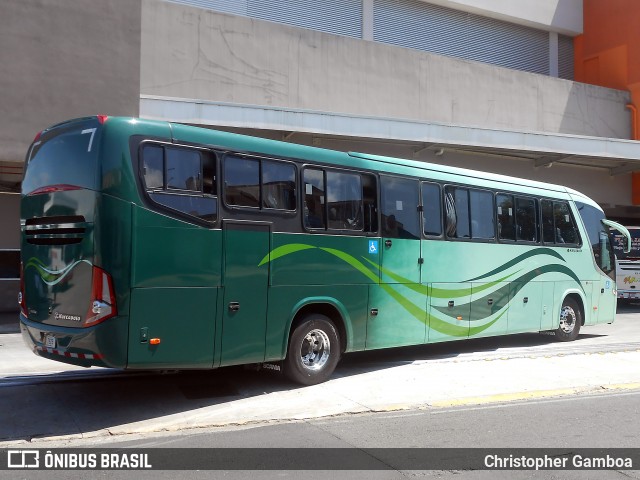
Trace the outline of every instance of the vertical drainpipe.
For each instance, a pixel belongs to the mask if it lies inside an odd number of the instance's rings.
[[[635,140],[640,140],[640,137],[638,132],[638,128],[637,109],[632,103],[630,103],[625,106],[631,111],[632,129],[632,139]]]
[[[632,205],[640,205],[640,173],[636,172],[632,172],[631,176],[632,188]],[[631,111],[632,129],[632,140],[640,140],[638,133],[638,128],[637,109],[634,104],[629,103],[625,106]]]

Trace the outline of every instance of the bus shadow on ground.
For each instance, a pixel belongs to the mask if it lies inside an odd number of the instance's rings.
[[[636,313],[640,312],[640,300],[618,300],[616,314],[632,313]]]
[[[421,361],[455,359],[463,355],[475,354],[480,355],[499,352],[500,355],[506,357],[523,355],[522,350],[513,350],[526,348],[547,347],[544,352],[548,353],[554,350],[554,345],[561,349],[564,344],[556,341],[553,334],[535,333],[524,333],[521,334],[455,341],[432,344],[401,347],[382,350],[359,352],[348,354],[341,362],[342,367],[360,366],[364,368],[378,366],[385,363],[388,368],[401,364]],[[581,333],[577,340],[602,337],[603,335]]]
[[[251,418],[251,399],[279,392],[298,390],[304,396],[304,387],[290,383],[282,374],[267,370],[258,371],[241,367],[227,367],[215,370],[171,372],[124,372],[97,370],[95,375],[88,371],[14,378],[5,378],[0,397],[0,441],[32,440],[45,437],[83,436],[102,431],[110,435],[139,432],[216,426],[215,415],[209,416],[207,408],[231,412],[237,411],[237,419],[226,423],[242,424]],[[488,353],[508,347],[536,347],[556,343],[552,335],[521,334],[508,336],[354,353],[345,356],[335,372],[335,378],[343,378],[382,370],[417,361],[439,361],[444,358],[454,358],[466,353]],[[286,411],[286,405],[276,405],[282,411]]]

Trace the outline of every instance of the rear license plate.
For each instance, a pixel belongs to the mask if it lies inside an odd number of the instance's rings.
[[[48,334],[45,338],[45,346],[48,348],[55,348],[56,346],[56,340],[55,336],[49,335]]]

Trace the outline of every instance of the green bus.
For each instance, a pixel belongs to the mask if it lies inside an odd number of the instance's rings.
[[[283,371],[291,380],[308,385],[324,381],[332,374],[342,353],[526,332],[553,331],[560,341],[574,340],[583,325],[613,322],[616,308],[615,265],[608,227],[629,233],[606,218],[596,202],[566,187],[409,160],[326,150],[179,124],[131,118],[96,116],[63,122],[39,133],[28,151],[21,203],[21,260],[20,317],[23,340],[39,356],[76,365],[132,369],[206,369],[252,363]]]

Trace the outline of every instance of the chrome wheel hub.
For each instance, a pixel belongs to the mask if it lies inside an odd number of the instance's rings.
[[[574,329],[576,324],[577,318],[576,314],[573,308],[569,306],[564,306],[561,311],[560,318],[560,324],[559,326],[562,331],[567,334],[571,334]]]
[[[309,370],[316,371],[322,369],[329,359],[331,346],[329,338],[325,332],[319,329],[315,329],[311,331],[304,337],[301,348],[301,359],[303,367]]]

